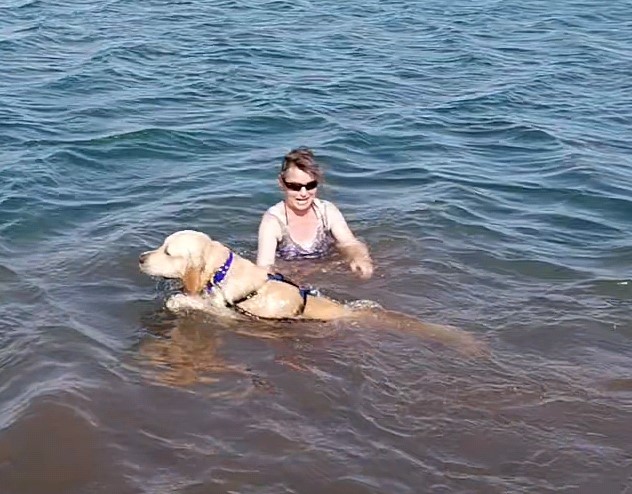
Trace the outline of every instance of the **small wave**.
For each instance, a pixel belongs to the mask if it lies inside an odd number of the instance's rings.
[[[19,277],[18,273],[3,264],[0,264],[0,283],[4,284],[17,281]]]
[[[346,306],[350,308],[359,310],[364,309],[379,310],[383,308],[379,303],[371,300],[366,299],[364,300],[356,300],[345,303],[345,307]]]
[[[4,9],[33,9],[42,7],[46,4],[40,0],[28,0],[24,1],[18,0],[14,0],[6,3],[3,6]]]

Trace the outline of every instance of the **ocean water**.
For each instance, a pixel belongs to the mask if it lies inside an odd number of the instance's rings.
[[[632,131],[632,3],[628,0],[356,1],[263,0],[185,1],[5,0],[0,7],[0,494],[149,493],[627,493],[632,492]],[[338,204],[354,231],[369,244],[376,264],[376,275],[366,283],[351,276],[338,258],[318,264],[308,281],[344,300],[368,299],[425,320],[459,326],[487,343],[491,356],[477,360],[392,328],[345,324],[272,325],[224,321],[200,314],[174,315],[164,308],[164,287],[138,272],[137,255],[180,228],[198,228],[252,259],[260,214],[281,197],[275,179],[282,155],[298,144],[313,147],[327,174],[320,195]]]

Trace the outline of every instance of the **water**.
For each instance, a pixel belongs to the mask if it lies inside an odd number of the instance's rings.
[[[632,146],[629,142],[632,119],[632,3],[624,1],[348,2],[79,0],[59,2],[8,0],[0,7],[0,493],[465,493],[632,492],[632,380],[630,307],[632,298]],[[320,193],[339,204],[356,233],[370,244],[377,266],[375,278],[359,283],[336,260],[320,265],[309,281],[343,299],[369,299],[427,320],[458,325],[490,344],[491,358],[472,360],[403,332],[352,325],[274,326],[216,320],[204,315],[175,316],[165,310],[154,281],[137,272],[137,255],[177,229],[197,228],[253,258],[260,214],[280,197],[274,181],[282,154],[299,144],[313,147],[326,168],[327,184]]]

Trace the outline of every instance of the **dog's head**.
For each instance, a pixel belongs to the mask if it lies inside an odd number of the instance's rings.
[[[228,249],[221,244],[212,240],[204,233],[191,230],[182,230],[174,233],[167,237],[163,243],[158,249],[142,253],[139,258],[139,264],[141,271],[151,276],[157,276],[167,278],[178,279],[182,281],[185,293],[192,294],[198,294],[203,290],[214,271],[221,266],[228,254]]]

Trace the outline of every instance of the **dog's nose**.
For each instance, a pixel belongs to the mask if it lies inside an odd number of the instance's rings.
[[[148,256],[148,253],[144,252],[146,253],[142,253],[139,257],[139,264],[143,265]]]

